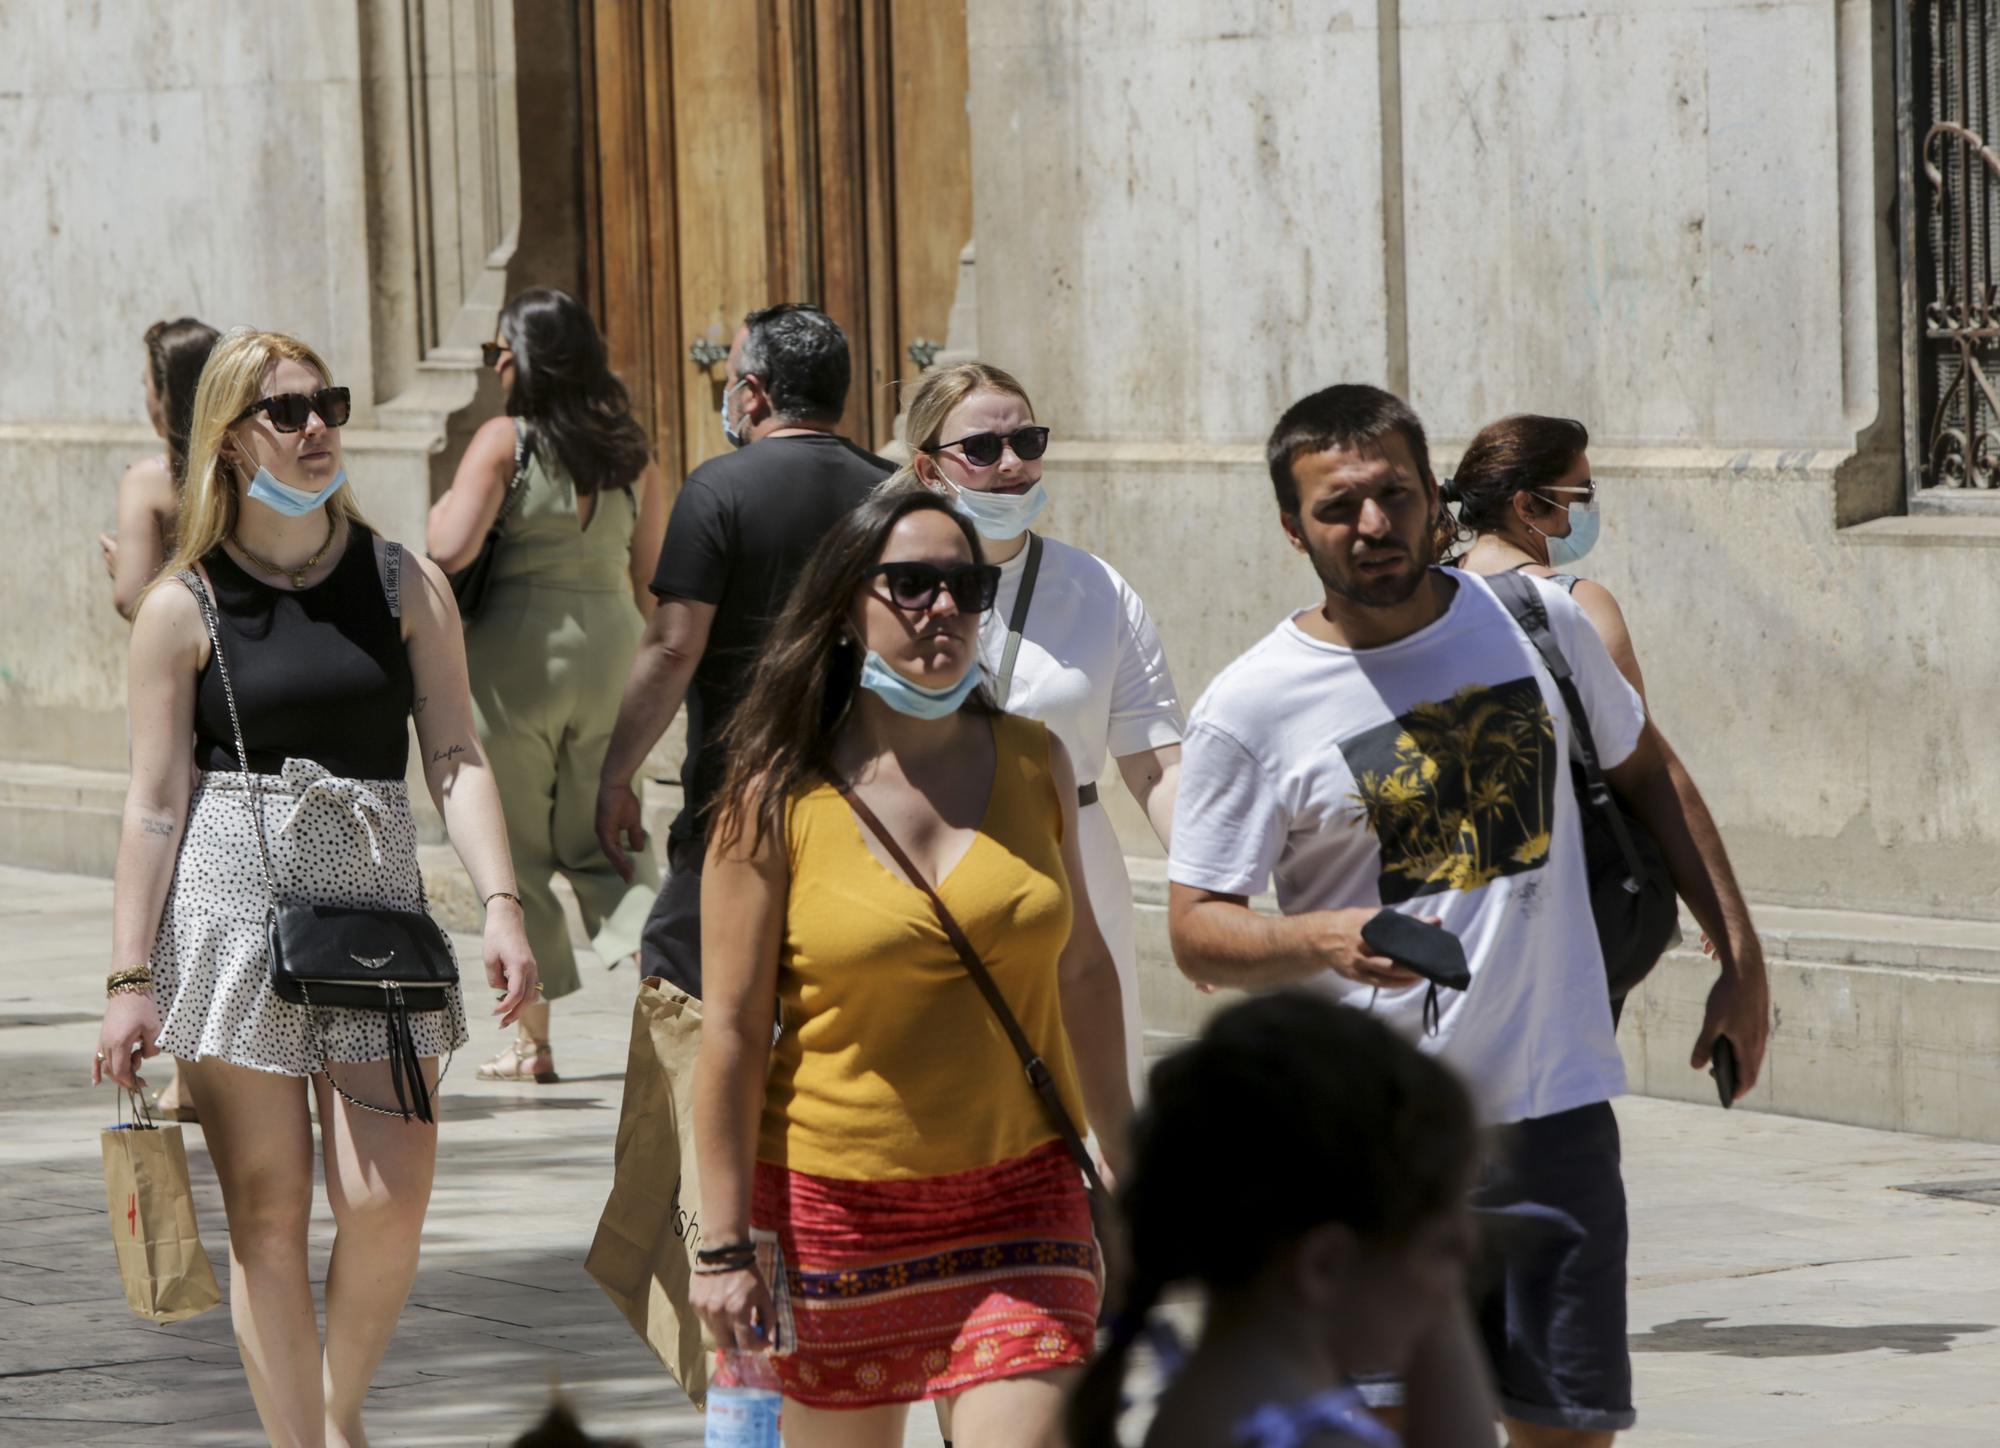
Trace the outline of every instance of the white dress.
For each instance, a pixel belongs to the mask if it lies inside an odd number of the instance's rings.
[[[1183,713],[1162,646],[1141,599],[1110,565],[1081,549],[1047,538],[1006,705],[1008,711],[1044,722],[1064,743],[1080,786],[1101,779],[1109,759],[1179,743],[1183,736]],[[1079,843],[1089,898],[1118,970],[1123,998],[1128,1062],[1136,1092],[1143,1073],[1143,1036],[1136,969],[1136,932],[1131,886],[1118,836],[1100,804],[1079,810]],[[998,679],[1010,619],[1028,557],[1027,548],[1003,564],[999,598],[981,620],[981,656],[990,677]]]

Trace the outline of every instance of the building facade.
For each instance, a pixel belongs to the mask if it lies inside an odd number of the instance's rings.
[[[894,387],[934,355],[976,352],[1023,377],[1058,441],[1049,458],[1053,530],[1110,558],[1150,602],[1187,698],[1314,588],[1277,528],[1260,444],[1286,403],[1332,380],[1374,380],[1407,394],[1429,424],[1441,473],[1479,425],[1515,410],[1577,416],[1590,428],[1607,525],[1588,566],[1627,611],[1657,717],[1705,789],[1766,932],[1780,1019],[1760,1105],[1829,1119],[2000,1139],[2000,1098],[1981,1083],[2000,1034],[2000,899],[1982,862],[1999,839],[2000,518],[1991,358],[1993,159],[1979,150],[2000,42],[1990,0],[1579,0],[966,0],[760,0],[560,5],[363,0],[351,7],[213,5],[198,32],[173,9],[125,0],[78,20],[42,5],[0,11],[0,133],[33,170],[0,228],[13,347],[0,363],[0,464],[24,510],[33,561],[0,582],[0,814],[15,858],[101,867],[123,753],[121,638],[94,547],[121,464],[152,445],[138,418],[138,332],[161,314],[294,327],[324,347],[362,405],[348,441],[364,502],[409,538],[465,433],[496,406],[475,354],[510,289],[558,283],[591,296],[673,473],[715,450],[715,356],[744,310],[783,294],[823,299],[855,336],[861,365],[849,430],[878,442],[893,429]],[[1639,1088],[1698,1098],[1710,1087],[1685,1067],[1708,977],[1693,955],[1673,957],[1629,1011],[1623,1037]],[[1164,956],[1160,875],[1141,827],[1128,831],[1149,909],[1148,1019],[1171,1032],[1199,1008]]]

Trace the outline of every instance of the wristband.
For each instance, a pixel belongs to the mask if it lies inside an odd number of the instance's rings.
[[[694,1255],[697,1266],[725,1270],[737,1270],[754,1262],[757,1250],[755,1243],[747,1240],[727,1244],[714,1248],[697,1249]]]
[[[493,899],[500,898],[505,898],[513,901],[519,907],[523,903],[517,893],[503,890],[492,892],[484,897],[482,901],[482,908],[489,907]]]

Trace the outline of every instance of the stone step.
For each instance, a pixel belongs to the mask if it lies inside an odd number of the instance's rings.
[[[108,876],[114,872],[128,778],[123,772],[86,769],[63,765],[0,760],[0,863],[71,873]]]

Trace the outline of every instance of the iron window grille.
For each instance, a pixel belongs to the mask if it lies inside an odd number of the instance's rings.
[[[2000,502],[2000,263],[1994,251],[2000,227],[2000,0],[1904,0],[1897,8],[1899,181],[1901,193],[1907,471],[1912,508],[1921,512]]]

